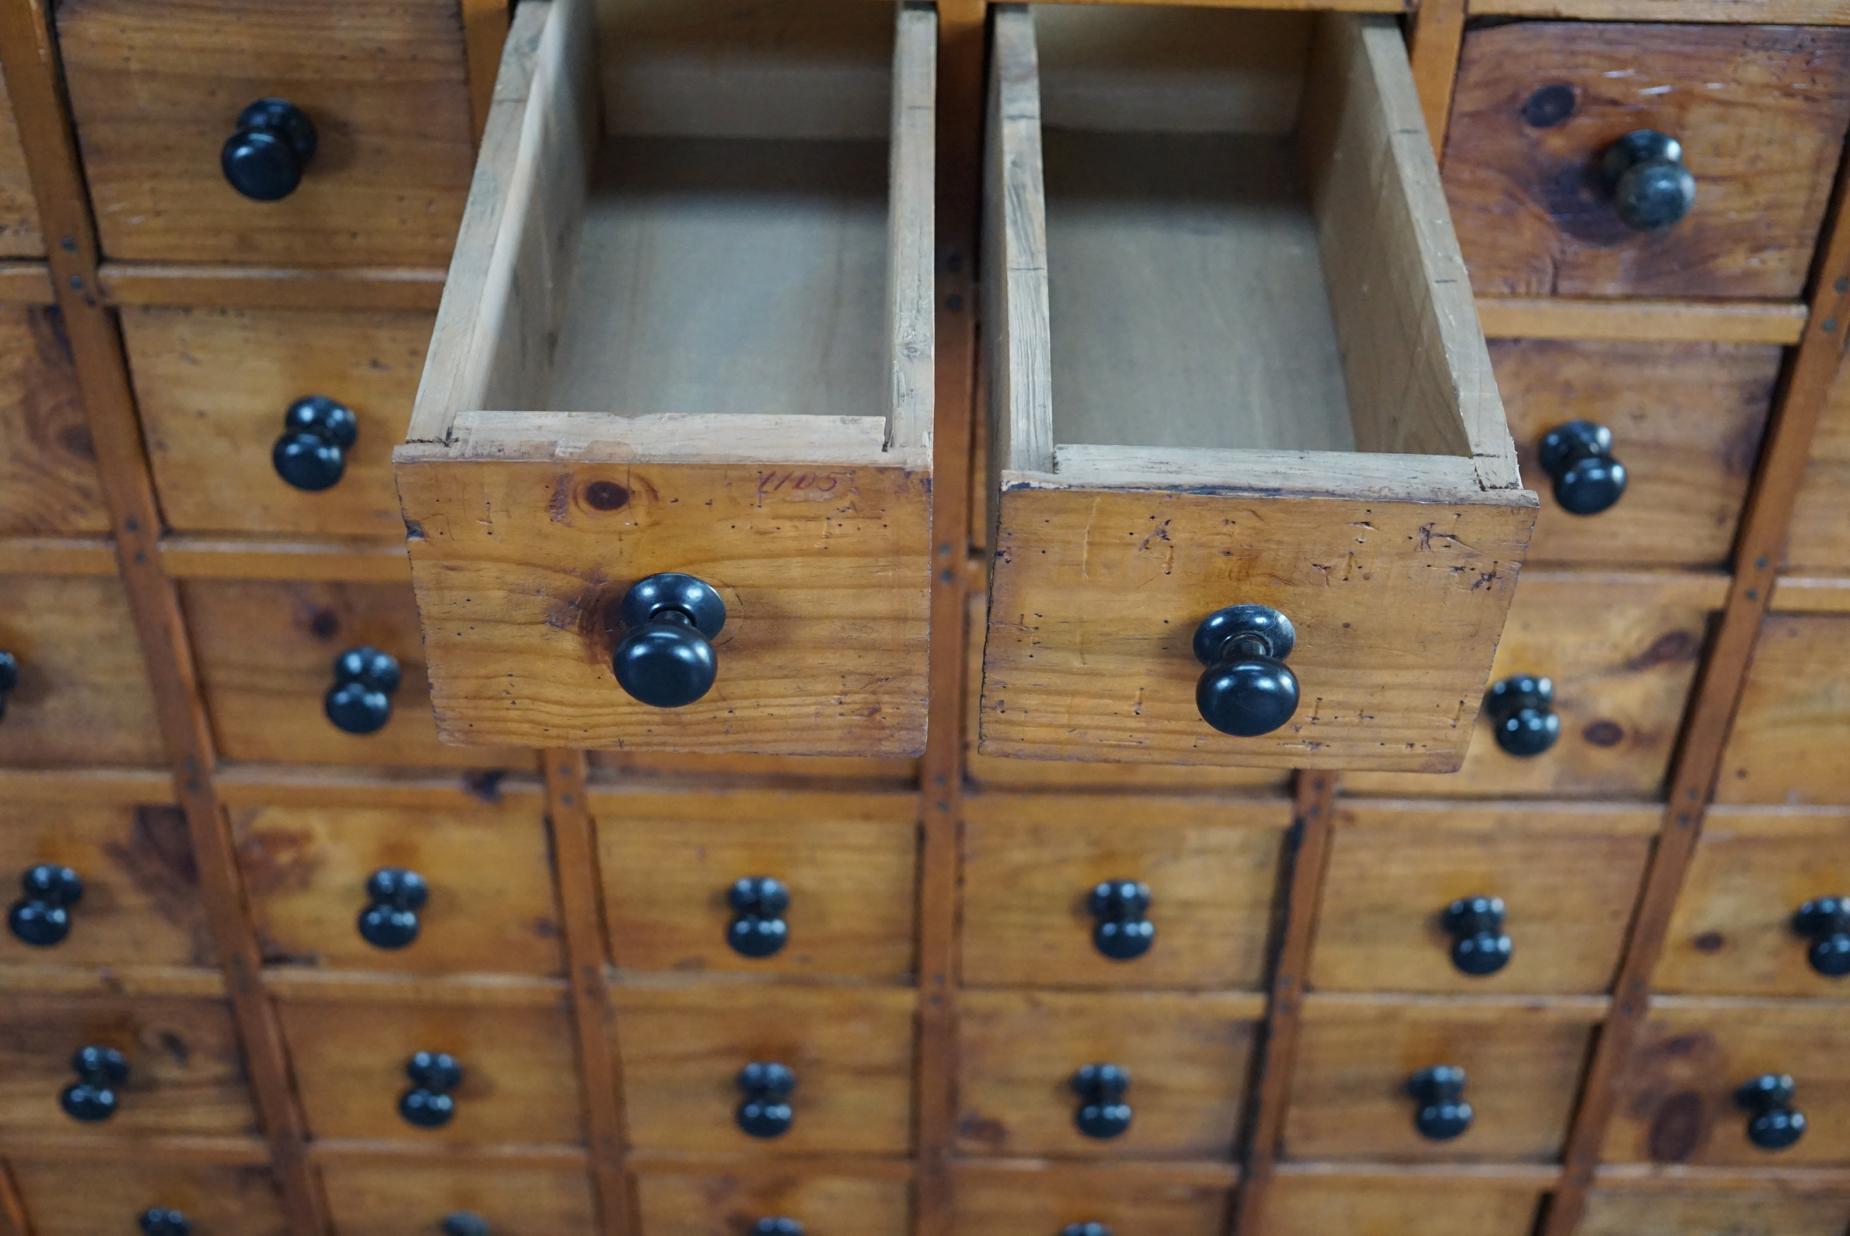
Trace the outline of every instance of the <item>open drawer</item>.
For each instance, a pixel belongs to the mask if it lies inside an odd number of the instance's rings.
[[[1469,738],[1538,505],[1522,485],[1397,28],[1390,20],[1296,13],[1042,5],[997,9],[989,124],[985,257],[996,521],[979,740],[984,753],[1032,758],[1442,771],[1458,766]]]
[[[408,437],[394,457],[440,734],[462,744],[899,756],[922,750],[925,728],[932,364],[932,213],[936,19],[932,9],[822,0],[773,5],[737,0],[535,0],[519,5]]]

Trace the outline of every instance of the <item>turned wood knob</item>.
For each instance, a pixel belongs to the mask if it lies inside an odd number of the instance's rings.
[[[429,889],[422,876],[415,871],[399,868],[382,868],[373,872],[366,884],[367,905],[360,913],[356,924],[359,934],[369,944],[383,950],[397,950],[408,946],[417,939],[421,925],[418,911],[427,903]]]
[[[769,1217],[759,1219],[751,1230],[751,1236],[804,1236],[805,1232],[804,1226],[798,1221],[785,1217]]]
[[[1088,908],[1095,921],[1092,937],[1095,948],[1105,957],[1119,961],[1133,960],[1147,953],[1154,942],[1155,926],[1147,917],[1151,904],[1151,892],[1146,884],[1132,880],[1115,879],[1102,882],[1091,891]]]
[[[1295,712],[1299,699],[1298,678],[1285,664],[1295,644],[1295,631],[1287,616],[1265,605],[1239,604],[1216,611],[1200,623],[1193,638],[1194,655],[1207,667],[1197,684],[1197,704],[1201,717],[1217,731],[1234,736],[1251,737],[1270,733],[1285,724]]]
[[[343,477],[347,451],[357,442],[358,421],[351,409],[326,396],[313,395],[298,399],[285,411],[283,432],[274,445],[272,459],[274,469],[285,482],[297,489],[310,492],[323,491],[333,486]]]
[[[658,708],[682,707],[696,702],[710,690],[717,676],[717,657],[711,642],[723,629],[726,617],[724,602],[714,588],[693,576],[678,573],[661,573],[636,582],[621,600],[619,615],[625,634],[613,653],[613,667],[619,683],[632,698]]]
[[[774,1139],[786,1133],[793,1123],[794,1113],[790,1098],[797,1084],[794,1072],[784,1064],[775,1062],[750,1062],[740,1071],[735,1082],[743,1097],[735,1113],[738,1127],[749,1136],[760,1139]]]
[[[1472,896],[1453,901],[1443,913],[1443,927],[1453,940],[1450,952],[1452,963],[1459,972],[1474,977],[1491,975],[1501,970],[1508,964],[1513,952],[1513,942],[1505,930],[1506,906],[1499,897]]]
[[[126,1058],[117,1049],[95,1045],[85,1045],[72,1056],[71,1067],[78,1079],[61,1090],[60,1099],[62,1110],[73,1119],[85,1123],[103,1122],[114,1115],[119,1105],[118,1088],[128,1080],[129,1068]]]
[[[332,684],[325,698],[325,711],[328,718],[338,729],[353,735],[369,735],[381,729],[390,721],[392,698],[401,682],[400,668],[395,658],[377,649],[363,646],[345,650],[334,660],[332,671]]]
[[[19,941],[32,947],[45,948],[55,946],[68,937],[72,923],[70,909],[82,899],[84,888],[81,879],[73,869],[56,864],[38,864],[26,869],[21,878],[22,896],[11,906],[8,916],[8,930]]]
[[[492,1236],[492,1228],[488,1221],[480,1216],[471,1212],[454,1212],[445,1216],[441,1222],[440,1228],[441,1236]]]
[[[790,904],[789,890],[781,881],[769,876],[753,876],[736,880],[728,892],[728,902],[734,913],[727,930],[727,943],[739,955],[754,959],[768,958],[782,950],[788,940],[789,930],[785,916]]]
[[[1435,1141],[1448,1141],[1463,1135],[1471,1126],[1474,1116],[1473,1107],[1463,1098],[1467,1080],[1464,1069],[1447,1065],[1440,1065],[1421,1070],[1408,1079],[1407,1089],[1416,1102],[1415,1127],[1421,1137]]]
[[[1133,1114],[1131,1106],[1125,1100],[1131,1080],[1125,1070],[1111,1063],[1094,1063],[1082,1067],[1072,1077],[1071,1086],[1080,1099],[1075,1115],[1075,1123],[1082,1135],[1095,1140],[1108,1140],[1120,1136],[1129,1129]]]
[[[288,197],[299,185],[304,172],[317,148],[317,130],[304,111],[284,99],[264,98],[247,105],[238,116],[235,130],[221,150],[221,168],[226,181],[239,193],[253,200],[268,202]]]
[[[1550,678],[1524,674],[1506,678],[1492,687],[1486,700],[1485,710],[1493,726],[1497,745],[1508,755],[1525,758],[1540,755],[1554,745],[1560,734],[1560,721],[1553,708],[1554,688]]]
[[[1826,896],[1807,901],[1794,914],[1792,924],[1794,932],[1810,940],[1807,955],[1808,962],[1818,974],[1831,978],[1842,978],[1850,974],[1850,896]]]
[[[1737,1091],[1737,1104],[1750,1114],[1745,1132],[1751,1144],[1770,1153],[1784,1150],[1800,1140],[1808,1126],[1804,1114],[1793,1107],[1796,1083],[1790,1075],[1767,1073],[1750,1080]]]
[[[404,1120],[415,1127],[433,1129],[447,1125],[454,1116],[456,1104],[452,1091],[461,1085],[463,1078],[462,1066],[447,1052],[417,1051],[408,1058],[404,1069],[411,1086],[399,1097],[398,1110]]]
[[[1687,215],[1695,202],[1696,181],[1684,164],[1684,152],[1679,140],[1659,131],[1641,128],[1622,136],[1601,154],[1600,174],[1612,197],[1617,215],[1626,226],[1641,231],[1659,231],[1672,226]]]
[[[143,1236],[191,1236],[191,1223],[182,1212],[170,1208],[155,1207],[145,1210],[139,1217],[139,1229]]]
[[[1113,1236],[1112,1230],[1104,1224],[1093,1222],[1067,1224],[1062,1230],[1061,1236]]]
[[[1582,516],[1598,514],[1612,507],[1624,493],[1628,478],[1626,467],[1613,456],[1613,435],[1607,427],[1586,420],[1574,420],[1555,427],[1543,437],[1539,451],[1541,466],[1550,475],[1555,502],[1566,512]]]
[[[8,651],[0,650],[0,720],[4,720],[8,700],[13,690],[17,688],[19,681],[19,668],[16,655]]]

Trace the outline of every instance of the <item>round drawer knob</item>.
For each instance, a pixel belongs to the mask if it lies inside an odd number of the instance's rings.
[[[1604,151],[1600,160],[1600,172],[1622,223],[1639,231],[1658,231],[1674,225],[1688,214],[1695,201],[1696,183],[1683,161],[1684,156],[1680,141],[1658,130],[1642,129],[1625,134]]]
[[[769,876],[744,877],[734,882],[728,893],[728,902],[734,913],[727,930],[727,943],[739,955],[754,959],[768,958],[782,950],[788,940],[789,930],[785,916],[790,904],[789,890],[781,881]]]
[[[284,430],[273,447],[272,460],[275,471],[286,483],[299,490],[317,492],[333,487],[343,477],[347,451],[357,442],[358,422],[352,410],[328,397],[316,395],[299,399],[289,407],[284,416]]]
[[[1450,955],[1453,964],[1460,973],[1476,977],[1495,974],[1507,965],[1513,953],[1513,940],[1505,933],[1506,907],[1502,899],[1497,897],[1473,896],[1453,901],[1443,914],[1443,928],[1453,939]]]
[[[19,668],[16,656],[8,651],[0,650],[0,719],[4,719],[8,700],[13,690],[17,688],[19,681]]]
[[[1128,1072],[1117,1066],[1106,1062],[1085,1065],[1072,1076],[1071,1086],[1081,1100],[1075,1114],[1075,1123],[1082,1135],[1095,1140],[1109,1140],[1120,1136],[1130,1128],[1133,1112],[1129,1104],[1124,1101],[1130,1082]]]
[[[357,924],[359,934],[369,944],[383,950],[401,949],[416,941],[420,928],[419,912],[428,901],[428,887],[422,876],[414,871],[398,868],[381,868],[372,873],[365,888],[369,903],[360,913]]]
[[[1441,1065],[1421,1070],[1408,1080],[1408,1093],[1416,1100],[1415,1127],[1421,1137],[1435,1141],[1448,1141],[1463,1135],[1471,1126],[1474,1115],[1471,1105],[1463,1099],[1467,1076],[1462,1068]]]
[[[73,1119],[86,1123],[104,1122],[115,1113],[119,1105],[118,1088],[127,1081],[129,1069],[125,1056],[117,1049],[87,1044],[74,1054],[70,1064],[78,1079],[64,1088],[60,1095],[61,1109]]]
[[[1062,1230],[1061,1236],[1113,1236],[1112,1230],[1104,1224],[1093,1222],[1067,1224]]]
[[[38,864],[26,870],[21,877],[22,897],[11,905],[8,916],[8,928],[12,935],[23,943],[33,947],[46,948],[60,944],[69,934],[72,924],[70,909],[80,901],[84,891],[81,879],[72,868],[51,864]]]
[[[182,1212],[170,1208],[154,1207],[143,1212],[139,1218],[139,1229],[144,1236],[191,1236],[191,1224]]]
[[[1560,721],[1553,708],[1554,688],[1550,678],[1529,675],[1516,675],[1496,683],[1489,692],[1485,706],[1499,748],[1509,755],[1525,758],[1539,755],[1551,748],[1559,737]]]
[[[717,657],[710,641],[719,635],[727,618],[724,603],[715,588],[690,575],[664,572],[644,579],[632,586],[621,600],[619,616],[625,634],[613,653],[613,667],[619,683],[631,697],[652,707],[669,708],[690,705],[706,695],[717,676]]]
[[[236,129],[221,150],[221,168],[226,181],[241,194],[253,200],[266,202],[284,199],[297,188],[318,144],[315,126],[301,109],[283,99],[267,98],[251,103],[237,116]]]
[[[1100,883],[1091,891],[1088,908],[1096,921],[1092,935],[1094,946],[1100,954],[1112,960],[1127,961],[1143,956],[1154,943],[1155,926],[1147,917],[1151,904],[1151,891],[1145,883],[1128,880],[1109,880]]]
[[[455,1114],[455,1099],[451,1092],[463,1082],[463,1069],[449,1053],[420,1051],[410,1056],[404,1070],[412,1086],[398,1099],[398,1111],[404,1120],[415,1127],[433,1129],[447,1125]]]
[[[740,1071],[735,1082],[743,1097],[736,1111],[736,1121],[739,1129],[757,1139],[774,1139],[786,1133],[792,1125],[794,1113],[790,1100],[796,1085],[795,1074],[788,1066],[776,1062],[750,1062]]]
[[[1241,604],[1215,611],[1198,625],[1192,642],[1195,655],[1207,668],[1197,683],[1197,707],[1202,718],[1217,731],[1234,736],[1253,737],[1277,730],[1291,718],[1299,701],[1299,681],[1285,663],[1295,645],[1295,631],[1287,616],[1265,605]]]
[[[332,684],[325,698],[325,711],[328,718],[337,728],[349,734],[366,735],[377,732],[389,722],[393,697],[400,683],[400,669],[396,658],[377,649],[363,646],[349,649],[338,655],[332,666]]]
[[[471,1212],[454,1212],[445,1216],[440,1225],[441,1236],[492,1236],[492,1228],[488,1221],[480,1216]]]
[[[768,1217],[759,1219],[751,1229],[751,1236],[804,1236],[805,1230],[801,1222],[785,1217]]]
[[[1803,904],[1794,915],[1792,925],[1795,932],[1810,940],[1806,958],[1815,972],[1828,978],[1840,978],[1850,975],[1850,897],[1829,896],[1814,899]]]
[[[1758,1076],[1742,1086],[1736,1096],[1738,1105],[1750,1114],[1745,1133],[1752,1145],[1770,1152],[1781,1151],[1797,1142],[1804,1134],[1807,1123],[1804,1114],[1793,1107],[1795,1083],[1790,1075],[1768,1073]]]
[[[1624,464],[1615,459],[1613,435],[1607,427],[1586,420],[1574,420],[1553,428],[1543,437],[1539,452],[1541,465],[1551,478],[1553,494],[1558,505],[1567,513],[1585,516],[1601,513],[1612,507],[1624,493],[1628,478]]]

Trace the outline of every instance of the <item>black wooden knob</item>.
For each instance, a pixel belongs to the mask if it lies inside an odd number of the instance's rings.
[[[1464,1134],[1471,1126],[1474,1114],[1472,1107],[1463,1097],[1467,1079],[1464,1070],[1455,1066],[1440,1065],[1421,1070],[1408,1079],[1408,1093],[1416,1100],[1415,1128],[1422,1137],[1436,1141],[1452,1140]]]
[[[772,1139],[787,1133],[795,1115],[790,1100],[796,1085],[796,1076],[788,1066],[775,1062],[753,1062],[746,1065],[737,1076],[736,1083],[743,1097],[736,1111],[738,1128],[754,1138]]]
[[[13,936],[28,946],[43,948],[55,946],[68,937],[72,923],[70,908],[80,901],[84,891],[81,879],[72,868],[51,864],[38,864],[27,869],[21,876],[22,897],[11,905],[8,916],[8,928]]]
[[[146,1210],[139,1216],[139,1228],[143,1236],[191,1236],[191,1224],[182,1212],[170,1208],[154,1207]]]
[[[394,657],[377,649],[363,646],[348,649],[337,656],[332,666],[332,684],[325,698],[326,716],[339,730],[355,735],[369,735],[381,729],[390,721],[392,697],[400,684],[400,666]]]
[[[274,469],[285,482],[297,489],[312,492],[325,490],[336,484],[343,475],[347,452],[357,441],[358,421],[351,409],[326,396],[312,395],[292,403],[284,415],[284,428],[273,449],[272,458]]]
[[[1145,883],[1128,880],[1115,879],[1102,882],[1091,891],[1088,908],[1094,919],[1093,942],[1098,952],[1111,960],[1126,961],[1143,956],[1154,943],[1155,926],[1147,917],[1151,904],[1151,891]]]
[[[1557,504],[1568,513],[1585,516],[1601,513],[1613,506],[1625,492],[1628,476],[1625,465],[1613,457],[1613,435],[1607,427],[1586,420],[1573,420],[1556,427],[1543,436],[1540,448],[1540,463],[1552,480],[1552,488]]]
[[[767,958],[781,951],[788,941],[789,929],[785,916],[790,904],[789,890],[781,881],[769,876],[752,876],[736,880],[728,892],[729,904],[734,913],[727,930],[727,944],[741,956],[756,959]]]
[[[1759,1149],[1776,1152],[1791,1146],[1803,1136],[1807,1123],[1804,1114],[1793,1107],[1795,1084],[1791,1075],[1762,1074],[1744,1084],[1736,1094],[1737,1104],[1750,1114],[1746,1128],[1748,1140]]]
[[[1560,721],[1553,708],[1554,688],[1549,678],[1523,674],[1506,678],[1493,686],[1487,696],[1485,710],[1493,726],[1497,744],[1506,754],[1525,758],[1539,755],[1551,748],[1559,737]]]
[[[1068,1224],[1062,1229],[1061,1236],[1113,1236],[1111,1229],[1105,1225],[1095,1222],[1078,1223]]]
[[[785,1217],[768,1217],[759,1219],[751,1229],[751,1236],[804,1236],[805,1230],[801,1222]]]
[[[454,1212],[445,1216],[440,1225],[441,1236],[492,1236],[492,1228],[488,1221],[479,1215],[469,1212]]]
[[[1295,631],[1287,616],[1265,605],[1239,604],[1216,611],[1198,625],[1192,642],[1195,655],[1207,668],[1197,683],[1197,704],[1201,717],[1218,732],[1250,738],[1272,732],[1286,723],[1294,713],[1300,697],[1297,677],[1284,663],[1295,646]]]
[[[710,641],[722,631],[727,616],[722,598],[710,585],[690,575],[661,572],[635,583],[621,600],[619,618],[625,634],[615,649],[612,665],[621,687],[637,701],[659,708],[682,707],[696,702],[710,690],[717,675],[717,656]]]
[[[420,927],[419,911],[428,901],[428,885],[417,872],[399,868],[381,868],[372,873],[367,882],[366,892],[369,902],[358,917],[358,932],[367,943],[384,950],[394,950],[406,947],[416,940]]]
[[[267,98],[250,103],[238,116],[235,130],[221,150],[221,166],[225,179],[238,193],[257,201],[276,201],[288,196],[297,188],[318,144],[315,126],[301,109],[283,99]]]
[[[1084,1136],[1098,1140],[1108,1140],[1120,1136],[1129,1129],[1132,1119],[1132,1109],[1125,1099],[1130,1082],[1129,1074],[1118,1066],[1107,1063],[1094,1063],[1082,1067],[1072,1077],[1071,1086],[1080,1099],[1075,1115],[1076,1126]]]
[[[1612,196],[1617,215],[1626,226],[1643,232],[1666,229],[1685,217],[1694,205],[1696,182],[1684,163],[1683,148],[1678,140],[1657,130],[1643,129],[1627,133],[1604,151],[1599,162],[1602,179]]]
[[[1506,906],[1499,897],[1472,896],[1453,901],[1443,913],[1443,927],[1453,939],[1450,955],[1456,969],[1467,976],[1484,976],[1496,973],[1507,965],[1513,953],[1513,942],[1505,930]]]
[[[8,651],[0,650],[0,719],[4,719],[8,700],[12,691],[17,688],[19,680],[19,668],[16,656]]]
[[[404,1070],[412,1086],[399,1097],[398,1111],[407,1123],[420,1128],[437,1128],[447,1124],[455,1115],[455,1099],[451,1092],[462,1084],[463,1068],[450,1054],[443,1052],[418,1051],[408,1058]]]
[[[93,1123],[108,1120],[119,1107],[118,1088],[126,1082],[129,1072],[127,1060],[117,1049],[87,1044],[73,1055],[71,1066],[78,1079],[64,1088],[60,1095],[60,1105],[67,1115],[80,1122]]]
[[[1793,916],[1792,925],[1795,932],[1810,939],[1807,955],[1809,963],[1817,973],[1830,978],[1842,978],[1850,974],[1850,896],[1828,896],[1814,899],[1803,904]]]

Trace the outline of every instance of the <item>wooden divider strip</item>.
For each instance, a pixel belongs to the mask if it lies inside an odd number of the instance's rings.
[[[1409,28],[1409,56],[1412,73],[1435,156],[1442,156],[1448,128],[1466,17],[1466,0],[1422,0]]]

